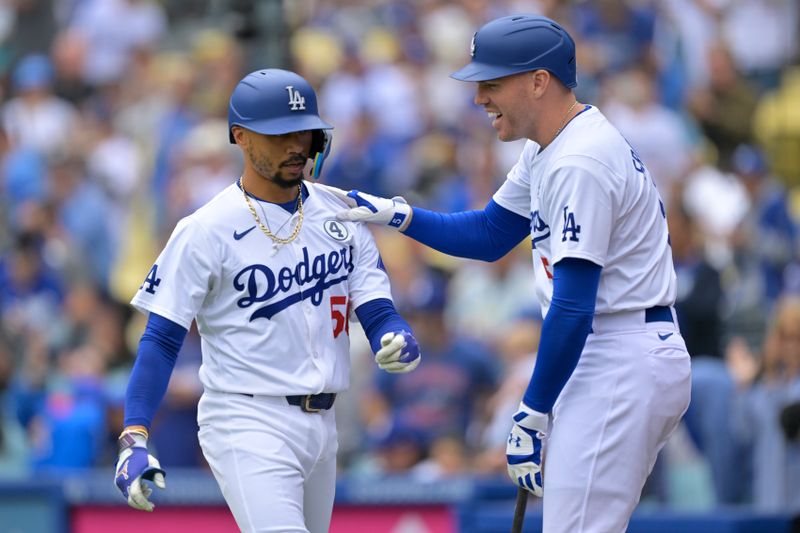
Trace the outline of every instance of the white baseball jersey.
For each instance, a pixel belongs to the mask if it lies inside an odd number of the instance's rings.
[[[545,150],[539,152],[539,145],[532,141],[527,142],[519,159],[493,198],[500,206],[530,219],[537,296],[545,315],[552,297],[553,265],[565,257],[585,259],[602,266],[595,313],[604,314],[673,304],[676,296],[676,282],[668,236],[664,207],[653,180],[635,152],[621,135],[596,108],[590,107],[575,117]]]
[[[202,339],[202,364],[199,375],[206,390],[276,396],[343,391],[349,384],[349,344],[348,323],[350,311],[371,299],[391,298],[389,281],[371,235],[365,225],[336,221],[335,214],[347,206],[322,188],[305,181],[309,196],[303,203],[302,230],[293,242],[273,248],[273,243],[256,224],[237,183],[230,185],[204,206],[180,221],[132,302],[138,310],[157,313],[188,329],[194,318]],[[267,220],[272,231],[282,237],[290,235],[299,213],[290,214],[279,205],[250,199],[262,221]]]
[[[647,309],[674,303],[676,284],[663,205],[650,175],[633,149],[596,108],[590,107],[579,113],[543,152],[536,143],[528,141],[519,160],[494,198],[500,206],[530,219],[537,294],[545,316],[553,296],[553,265],[565,257],[585,259],[602,266],[592,330],[587,338],[578,365],[563,388],[552,410],[553,422],[546,440],[543,515],[543,531],[550,533],[624,533],[658,453],[678,423],[689,403],[690,367],[685,345],[670,312],[648,317]]]

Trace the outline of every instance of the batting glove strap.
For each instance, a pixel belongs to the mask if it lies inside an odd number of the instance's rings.
[[[326,186],[325,188],[347,204],[351,209],[337,213],[336,217],[340,220],[373,223],[387,226],[402,231],[406,230],[412,215],[412,208],[402,196],[396,196],[390,199],[372,195],[355,190],[345,192],[334,187]]]
[[[520,402],[517,412],[513,416],[514,422],[525,429],[537,432],[541,434],[540,438],[544,438],[548,431],[549,419],[549,415],[532,409],[523,402]]]
[[[147,441],[146,437],[140,433],[130,432],[121,434],[119,441],[120,452],[116,467],[115,478],[115,484],[127,499],[129,505],[137,510],[152,511],[155,505],[148,500],[153,490],[144,481],[151,481],[157,488],[165,489],[165,471],[161,468],[157,459],[148,453],[146,445]]]
[[[390,332],[385,334],[381,339],[382,348],[375,354],[375,360],[379,367],[389,373],[405,373],[413,370],[421,363],[421,355],[417,341],[411,333],[404,330],[396,332]]]

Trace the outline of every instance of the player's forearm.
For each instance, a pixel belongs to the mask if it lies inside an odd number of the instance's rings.
[[[404,330],[411,332],[411,327],[399,314],[396,310],[392,301],[388,299],[382,298],[364,303],[354,310],[360,321],[374,353],[377,353],[381,347],[381,338],[385,333]]]
[[[423,209],[418,207],[413,207],[413,218],[403,233],[430,247],[449,255],[487,261],[494,261],[502,257],[518,244],[530,232],[530,220],[512,212],[491,201],[483,211],[469,211],[454,213],[440,213]]]
[[[578,363],[591,327],[601,268],[585,260],[566,259],[556,264],[554,271],[554,294],[550,307],[542,325],[541,339],[533,375],[524,396],[524,403],[531,408],[544,413],[549,413],[559,395]]]
[[[158,315],[151,314],[145,331],[140,341],[136,361],[128,385],[125,398],[125,415],[124,424],[127,430],[134,426],[139,426],[148,431],[158,406],[163,398],[180,348],[187,332],[185,328]]]

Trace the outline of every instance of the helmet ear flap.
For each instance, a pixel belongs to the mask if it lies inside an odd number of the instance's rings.
[[[330,152],[332,141],[332,134],[326,130],[319,129],[312,132],[312,140],[310,154],[313,159],[313,164],[310,175],[311,179],[319,179],[324,161]]]

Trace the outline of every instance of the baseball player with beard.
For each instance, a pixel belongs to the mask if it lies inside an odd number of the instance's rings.
[[[543,499],[545,533],[624,532],[656,457],[688,406],[690,386],[690,360],[674,316],[676,285],[664,207],[649,172],[633,149],[597,108],[578,102],[572,90],[576,85],[575,44],[566,31],[554,21],[541,16],[519,15],[496,19],[481,27],[473,37],[470,63],[452,75],[455,79],[476,82],[475,104],[484,107],[501,141],[528,139],[518,161],[484,210],[449,214],[436,213],[407,205],[401,198],[385,199],[358,192],[334,191],[353,208],[338,215],[343,220],[382,223],[444,253],[489,261],[499,259],[528,235],[532,239],[536,295],[545,314],[537,360],[529,385],[512,422],[506,450],[509,476],[520,486]]]
[[[114,481],[133,508],[152,511],[148,481],[164,489],[165,473],[147,449],[148,429],[166,389],[178,350],[193,319],[202,338],[202,365],[199,372],[205,390],[198,406],[199,443],[240,529],[247,532],[327,532],[334,500],[337,442],[333,405],[337,394],[347,388],[349,380],[349,317],[352,309],[363,326],[381,368],[389,372],[409,372],[422,360],[409,326],[397,313],[392,302],[389,281],[373,239],[365,225],[337,221],[334,215],[346,206],[329,191],[305,179],[307,162],[315,179],[331,144],[330,126],[318,116],[315,92],[305,79],[289,71],[270,69],[250,73],[234,88],[229,105],[229,139],[243,151],[244,174],[199,210],[180,221],[131,303],[149,316],[126,393],[125,419]]]

